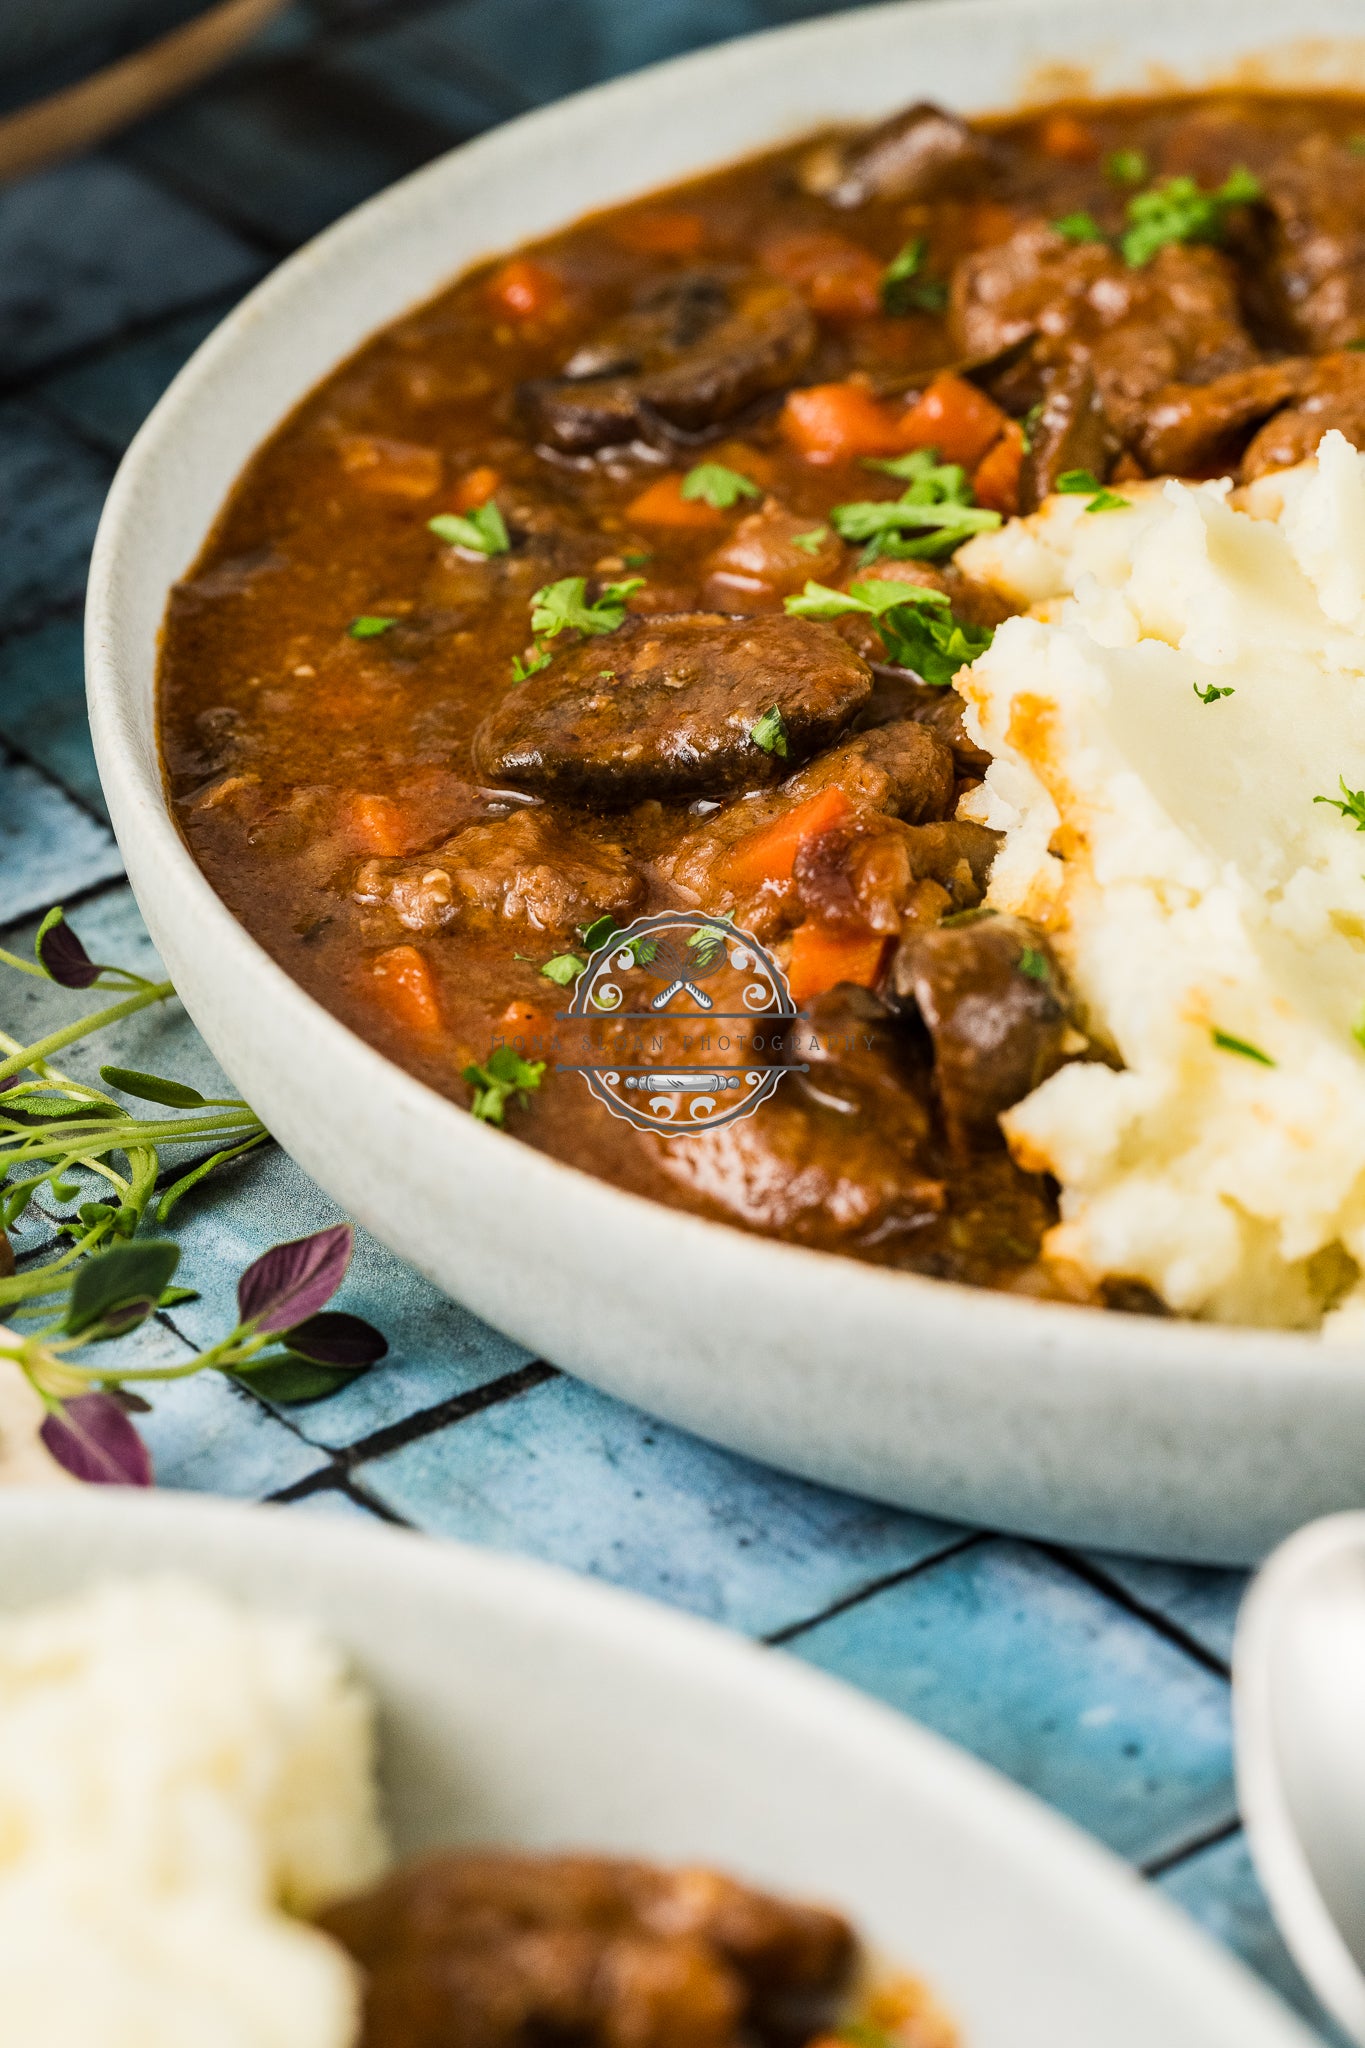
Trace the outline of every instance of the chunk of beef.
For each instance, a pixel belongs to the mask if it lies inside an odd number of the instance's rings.
[[[809,515],[790,512],[772,497],[759,510],[744,518],[703,563],[705,600],[720,610],[739,614],[780,609],[786,596],[800,591],[808,579],[827,583],[840,572],[845,556],[844,546],[832,529]],[[810,546],[796,545],[798,539],[812,541]]]
[[[988,188],[999,176],[1003,162],[1002,147],[991,138],[973,130],[963,120],[929,103],[918,103],[846,143],[818,148],[807,157],[800,174],[804,189],[845,210],[876,200],[895,203],[972,196]]]
[[[1120,451],[1121,443],[1101,403],[1092,365],[1081,357],[1057,366],[1046,378],[1040,408],[1030,425],[1029,441],[1020,476],[1019,501],[1021,513],[1033,512],[1054,489],[1059,476],[1070,470],[1086,469],[1103,481]]]
[[[738,2048],[750,2041],[780,2048],[791,2011],[801,2012],[803,2036],[833,2022],[854,1961],[855,1943],[847,1923],[832,1913],[775,1899],[705,1870],[670,1871],[610,1859],[488,1851],[443,1854],[401,1868],[369,1893],[331,1909],[322,1923],[359,1963],[367,1978],[363,2048],[544,2048],[548,2042],[573,2042],[580,2048]]]
[[[775,791],[726,805],[708,817],[657,862],[660,876],[710,911],[735,911],[742,925],[763,938],[802,915],[796,879],[775,884],[737,883],[728,870],[743,842],[825,788],[837,785],[849,800],[855,818],[942,818],[953,798],[953,761],[942,741],[909,719],[860,733],[833,748]]]
[[[1314,454],[1324,433],[1336,428],[1358,449],[1365,449],[1365,355],[1342,350],[1305,363],[1297,403],[1273,416],[1250,441],[1243,458],[1241,474],[1245,482],[1268,472],[1293,466]]]
[[[756,401],[776,395],[796,380],[814,353],[818,329],[799,293],[766,276],[686,272],[651,286],[640,304],[569,359],[560,377],[529,383],[521,391],[522,408],[538,438],[563,452],[580,454],[642,438],[663,446],[719,434]]]
[[[589,922],[608,912],[619,919],[635,908],[642,890],[641,878],[626,850],[608,839],[591,837],[536,808],[470,825],[420,858],[375,858],[364,862],[356,874],[355,895],[362,904],[387,907],[408,930],[435,931],[459,919],[477,918],[484,922],[523,922],[538,930],[565,931]]]
[[[959,1151],[999,1138],[998,1118],[1060,1066],[1068,1020],[1068,1000],[1063,976],[1045,935],[1023,919],[989,914],[971,922],[909,933],[892,966],[891,986],[896,998],[915,1004],[933,1042],[935,1081],[950,1141]]]
[[[1236,464],[1239,440],[1256,424],[1300,394],[1311,379],[1312,365],[1308,358],[1296,357],[1236,370],[1203,384],[1172,384],[1159,388],[1149,400],[1146,414],[1132,441],[1145,467],[1154,474],[1189,475]]]
[[[910,926],[933,925],[945,913],[976,908],[999,840],[995,834],[962,820],[908,825],[896,819],[864,815],[803,843],[794,862],[793,887],[801,915],[843,931],[896,935]]]
[[[1293,329],[1312,351],[1339,349],[1365,337],[1365,162],[1333,137],[1320,132],[1306,138],[1271,168],[1263,180],[1266,197],[1275,217],[1273,264],[1288,319]]]
[[[508,693],[475,734],[475,761],[488,778],[542,794],[626,805],[650,797],[682,797],[764,785],[827,743],[847,725],[872,688],[869,668],[828,625],[779,615],[736,620],[700,613],[629,621],[616,633],[557,653],[551,665]],[[751,735],[772,706],[781,714],[787,755],[765,748]]]
[[[1091,363],[1100,403],[1113,427],[1126,438],[1140,429],[1149,394],[1174,381],[1202,381],[1254,363],[1257,354],[1241,320],[1235,269],[1223,253],[1204,246],[1166,245],[1147,266],[1132,268],[1106,243],[1072,244],[1043,222],[1034,222],[999,244],[967,256],[954,271],[951,314],[955,337],[965,354],[986,355],[1031,333],[1037,334],[1036,357],[1042,368],[1079,359]]]

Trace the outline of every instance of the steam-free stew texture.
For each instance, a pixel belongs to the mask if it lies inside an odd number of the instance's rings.
[[[832,133],[604,215],[475,272],[374,340],[312,395],[254,459],[168,613],[162,672],[163,740],[175,810],[196,858],[241,921],[323,1004],[431,1085],[538,1147],[655,1198],[790,1240],[937,1275],[1049,1294],[1073,1287],[1037,1257],[1054,1192],[1009,1159],[996,1120],[1067,1058],[1093,1058],[1045,935],[980,909],[996,840],[954,810],[985,764],[963,728],[951,675],[990,642],[1000,603],[953,566],[960,543],[1059,489],[1086,491],[1098,517],[1129,480],[1152,474],[1255,476],[1303,460],[1330,426],[1362,446],[1365,409],[1365,107],[1347,98],[1221,96],[1049,110],[983,126],[919,105],[872,131]],[[808,1015],[805,1062],[753,1116],[688,1137],[634,1129],[554,1066],[553,1022],[590,947],[637,914],[681,906],[730,917],[773,948]],[[1112,1306],[1154,1307],[1147,1290],[1109,1281]]]

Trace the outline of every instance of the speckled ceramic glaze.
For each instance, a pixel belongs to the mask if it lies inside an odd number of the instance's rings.
[[[142,913],[195,1021],[229,1073],[301,1164],[383,1240],[403,1216],[402,1253],[446,1290],[558,1364],[681,1425],[799,1473],[925,1511],[1059,1539],[1206,1560],[1251,1561],[1301,1520],[1365,1502],[1365,1358],[1314,1340],[1112,1315],[976,1292],[772,1243],[656,1206],[577,1173],[478,1123],[381,1058],[295,986],[225,910],[189,857],[165,805],[156,753],[153,698],[157,634],[171,582],[187,568],[244,461],[292,405],[363,339],[472,261],[595,209],[834,119],[877,117],[921,95],[970,111],[1007,107],[1032,94],[1217,80],[1365,86],[1365,17],[1355,0],[1012,0],[923,0],[841,15],[680,60],[535,113],[449,155],[360,209],[289,261],[231,315],[176,380],[130,449],[109,498],[91,568],[87,649],[92,726],[108,804]]]
[[[899,1716],[776,1653],[754,1649],[717,1629],[543,1566],[328,1517],[89,1488],[86,1492],[0,1496],[0,1612],[63,1594],[107,1576],[178,1568],[258,1607],[313,1616],[343,1648],[380,1700],[385,1806],[401,1851],[463,1841],[587,1848],[722,1866],[746,1878],[843,1908],[884,1956],[929,1978],[973,2048],[1311,2048],[1313,2038],[1269,1994],[1115,1858],[1001,1778]]]

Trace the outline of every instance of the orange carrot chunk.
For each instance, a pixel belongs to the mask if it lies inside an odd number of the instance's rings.
[[[562,309],[565,295],[562,281],[554,271],[530,259],[517,257],[502,265],[488,282],[488,295],[497,311],[514,318],[531,320],[552,317]]]
[[[466,473],[460,480],[453,495],[454,499],[453,509],[461,513],[465,513],[486,503],[497,489],[501,481],[500,473],[489,465],[481,465]]]
[[[973,476],[972,485],[977,504],[1010,517],[1018,513],[1020,479],[1024,452],[1024,435],[1018,423],[1011,420],[997,441],[980,463]]]
[[[882,311],[881,290],[884,265],[865,247],[830,231],[815,230],[781,235],[764,244],[759,255],[764,268],[798,290],[815,313],[835,320],[873,317]]]
[[[849,380],[791,391],[779,419],[780,430],[788,443],[809,462],[816,465],[830,465],[867,456],[889,455],[909,445],[902,440],[896,421],[863,384]]]
[[[416,500],[430,496],[442,484],[443,462],[438,449],[381,436],[347,435],[341,438],[339,449],[343,469],[361,489],[372,493]]]
[[[1099,142],[1094,130],[1076,116],[1065,111],[1049,115],[1042,123],[1038,132],[1038,144],[1043,153],[1056,159],[1074,162],[1091,162],[1099,155]]]
[[[800,1005],[844,982],[871,987],[878,977],[887,940],[884,935],[841,932],[815,920],[808,920],[798,927],[793,937],[788,976],[791,997]]]
[[[903,449],[936,448],[940,461],[972,468],[982,459],[1006,426],[1008,415],[973,384],[949,371],[937,375],[916,403],[899,422],[897,446]]]
[[[660,477],[636,497],[626,508],[627,517],[644,524],[682,528],[713,528],[725,523],[723,513],[703,499],[685,499],[681,493],[682,477],[674,472]]]
[[[680,209],[654,209],[623,216],[612,224],[611,234],[620,246],[642,255],[689,256],[699,252],[705,240],[705,221],[700,214]]]
[[[738,843],[725,867],[728,880],[738,887],[756,887],[766,882],[790,879],[799,849],[807,840],[818,836],[842,822],[851,809],[847,797],[838,786],[827,786]]]
[[[403,944],[391,948],[375,957],[371,964],[376,990],[382,1004],[395,1022],[417,1031],[428,1032],[439,1028],[441,1021],[440,1008],[430,967],[421,952],[412,945]]]
[[[358,851],[375,855],[393,856],[406,851],[409,841],[407,822],[402,808],[391,799],[381,795],[359,794],[350,799],[344,809],[344,822],[348,838]]]

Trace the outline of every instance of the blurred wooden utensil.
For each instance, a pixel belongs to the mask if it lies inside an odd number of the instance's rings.
[[[220,0],[203,14],[87,78],[0,119],[0,180],[13,179],[90,147],[185,89],[220,65],[283,8],[286,0]]]

